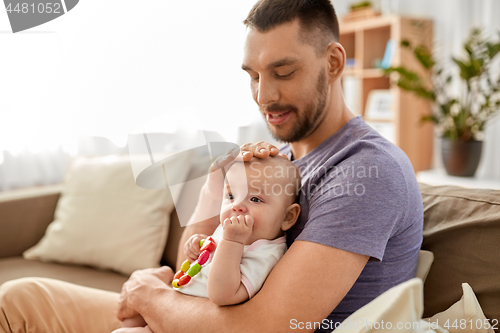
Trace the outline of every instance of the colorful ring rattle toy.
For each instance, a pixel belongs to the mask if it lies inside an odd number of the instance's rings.
[[[181,268],[175,275],[171,285],[175,288],[179,288],[184,285],[188,284],[193,277],[199,273],[203,265],[209,260],[210,254],[215,248],[215,240],[211,237],[207,237],[206,239],[200,240],[199,244],[200,246],[200,254],[197,260],[192,263],[188,260],[185,260],[181,266]]]

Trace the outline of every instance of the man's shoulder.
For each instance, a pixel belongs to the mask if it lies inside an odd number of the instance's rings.
[[[415,178],[413,168],[406,154],[397,146],[383,137],[369,126],[359,117],[342,131],[326,140],[304,157],[294,161],[301,171],[301,175],[311,183],[318,183],[326,179],[347,182],[356,177],[356,181],[376,185],[384,181],[386,188],[400,188],[406,183],[408,178]],[[290,156],[291,146],[287,144],[280,148],[281,153]]]
[[[298,166],[307,174],[315,174],[320,177],[341,173],[348,178],[349,174],[348,169],[351,176],[361,175],[365,172],[376,172],[377,177],[393,177],[399,174],[404,174],[413,173],[413,168],[405,153],[398,147],[384,139],[383,141],[376,137],[366,137],[366,138],[349,143],[339,149],[325,149],[322,153],[310,158],[306,163],[302,163]]]

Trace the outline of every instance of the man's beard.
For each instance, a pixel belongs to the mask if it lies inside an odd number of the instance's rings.
[[[276,140],[284,142],[297,142],[307,137],[316,129],[318,120],[322,115],[326,104],[327,94],[326,74],[323,68],[318,76],[316,88],[317,92],[317,95],[313,101],[305,107],[304,112],[300,113],[296,107],[290,104],[282,105],[284,104],[274,104],[268,107],[265,111],[290,111],[290,113],[294,113],[296,117],[295,123],[291,129],[285,133],[280,133],[273,131],[272,127],[266,122],[272,137]],[[279,128],[279,125],[275,126]]]

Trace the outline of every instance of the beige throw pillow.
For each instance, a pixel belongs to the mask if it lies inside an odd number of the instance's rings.
[[[379,332],[436,333],[458,333],[462,332],[473,333],[494,333],[491,325],[498,325],[496,321],[487,321],[471,287],[466,283],[462,283],[463,295],[461,299],[445,311],[437,314],[430,318],[422,319],[423,307],[423,281],[419,278],[415,278],[390,289],[348,317],[334,332],[351,333]]]
[[[105,156],[92,158],[80,157],[75,159],[66,174],[64,187],[55,212],[55,220],[49,225],[44,236],[38,244],[24,252],[24,258],[88,265],[104,269],[111,269],[129,275],[135,270],[153,267],[158,267],[166,242],[170,215],[174,208],[174,203],[172,197],[167,189],[143,189],[136,185],[131,164],[147,164],[148,156],[139,157],[119,156]],[[190,155],[184,154],[178,169],[170,172],[176,174],[177,180],[187,176]]]
[[[334,330],[335,333],[347,333],[384,332],[429,333],[431,332],[440,333],[448,332],[437,325],[431,325],[428,321],[422,320],[423,306],[423,281],[419,278],[414,278],[390,289],[366,305],[355,312],[344,321],[341,326]]]
[[[459,332],[476,333],[494,333],[492,326],[493,324],[498,329],[498,319],[494,321],[488,321],[486,318],[472,289],[468,283],[463,283],[462,285],[463,295],[461,299],[446,310],[436,314],[429,319],[430,322],[435,322],[444,327],[451,333]]]

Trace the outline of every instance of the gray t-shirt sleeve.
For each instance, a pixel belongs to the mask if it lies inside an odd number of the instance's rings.
[[[319,179],[312,182],[317,186],[307,189],[301,189],[308,195],[309,207],[308,221],[297,239],[318,243],[348,251],[369,256],[379,261],[383,259],[386,246],[390,237],[398,232],[407,210],[407,192],[406,183],[399,170],[395,172],[399,167],[390,155],[379,152],[371,155],[359,154],[345,160],[341,163],[328,169],[321,175],[315,175]]]

